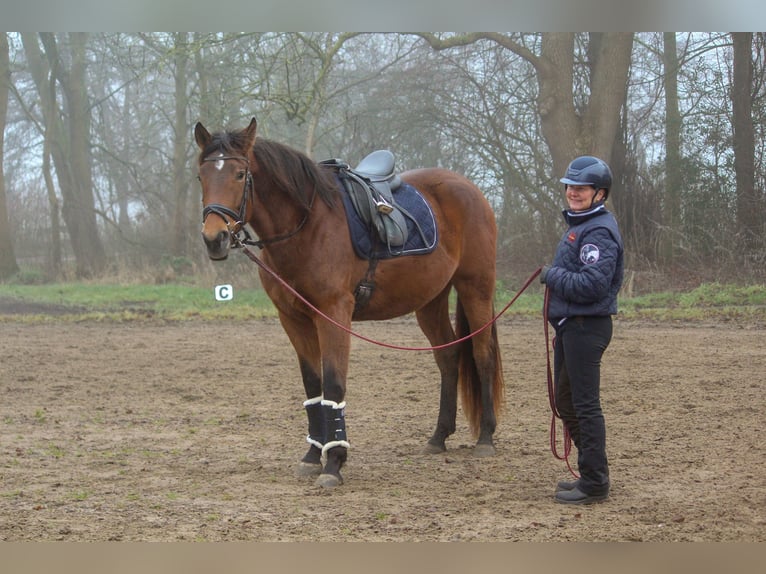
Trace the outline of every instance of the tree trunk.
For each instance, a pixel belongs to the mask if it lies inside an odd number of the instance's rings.
[[[106,268],[106,257],[102,242],[98,232],[91,167],[90,140],[90,111],[86,83],[86,33],[70,33],[71,69],[59,78],[63,87],[68,115],[69,149],[69,157],[72,173],[71,197],[64,196],[62,215],[66,223],[76,260],[77,272],[78,277],[86,277],[101,273]]]
[[[679,62],[677,52],[676,32],[665,32],[663,36],[664,85],[665,101],[665,121],[666,125],[665,138],[666,155],[665,160],[665,192],[663,215],[664,231],[661,235],[660,254],[665,262],[672,265],[675,257],[674,239],[681,231],[681,202],[682,180],[681,134],[682,122],[679,106],[678,85]]]
[[[52,277],[57,277],[61,271],[62,263],[61,228],[60,223],[60,206],[52,176],[50,163],[54,153],[61,156],[61,145],[54,145],[63,127],[56,112],[56,78],[45,61],[40,50],[37,38],[34,33],[22,33],[21,35],[29,69],[39,93],[42,113],[43,133],[43,175],[46,187],[51,220],[51,246],[48,256],[48,262],[49,272]],[[54,163],[65,164],[63,157],[56,157]]]
[[[18,272],[18,266],[15,256],[8,215],[4,172],[3,168],[4,162],[4,137],[10,87],[10,73],[9,44],[5,33],[0,33],[0,279],[5,279]]]
[[[543,35],[541,55],[536,65],[539,91],[538,102],[538,109],[541,119],[541,128],[543,136],[551,153],[554,176],[562,177],[569,162],[581,153],[575,150],[588,149],[590,136],[582,131],[581,121],[576,112],[573,99],[574,49],[575,34],[571,33],[552,33]]]
[[[78,277],[87,277],[100,273],[106,267],[106,257],[97,226],[90,159],[90,112],[86,88],[86,61],[85,48],[87,35],[82,33],[69,34],[71,49],[71,61],[69,70],[62,65],[55,36],[51,33],[40,33],[39,37],[45,48],[45,58],[40,49],[35,34],[22,33],[22,39],[30,70],[41,98],[45,125],[45,132],[63,200],[61,212],[66,225],[76,262],[76,273]],[[61,85],[64,96],[65,112],[59,111],[55,96],[55,85]]]
[[[129,135],[131,132],[131,123],[132,115],[137,109],[134,105],[134,93],[135,89],[126,80],[125,87],[125,94],[124,101],[120,110],[119,124],[120,126],[119,132],[115,134],[114,143],[119,137],[120,143],[115,146],[118,149],[129,149]],[[119,212],[117,224],[121,235],[129,235],[132,227],[131,219],[129,211],[129,186],[116,186],[118,206]]]
[[[206,124],[215,125],[219,125],[218,118],[213,117],[214,100],[209,87],[209,75],[205,66],[205,58],[203,53],[204,39],[203,35],[199,32],[195,32],[193,38],[195,48],[194,51],[194,69],[196,76],[198,95],[198,118]]]
[[[752,92],[753,76],[752,45],[753,33],[732,33],[733,49],[733,69],[732,88],[734,153],[737,193],[736,197],[737,223],[743,239],[743,247],[742,254],[746,256],[753,253],[761,234],[762,222],[764,216],[763,207],[758,200],[758,196],[755,186],[755,140],[752,113]]]
[[[172,252],[176,256],[184,256],[187,250],[188,228],[187,202],[188,194],[187,143],[189,139],[190,128],[186,115],[188,105],[187,84],[188,43],[186,33],[174,33],[175,55],[174,59],[175,99],[173,158],[173,187],[174,191]]]
[[[52,278],[58,277],[62,270],[62,255],[61,234],[60,207],[51,171],[51,144],[52,138],[50,134],[50,124],[46,124],[43,142],[43,159],[42,170],[47,192],[51,223],[51,246],[49,254],[49,272]]]
[[[539,106],[541,117],[541,129],[551,152],[554,175],[562,176],[569,162],[579,155],[594,155],[610,163],[615,141],[619,134],[620,112],[625,101],[633,40],[633,33],[608,33],[592,35],[591,42],[595,44],[590,52],[591,60],[590,96],[584,109],[578,113],[573,102],[574,33],[545,33],[542,40],[542,50],[538,66]]]

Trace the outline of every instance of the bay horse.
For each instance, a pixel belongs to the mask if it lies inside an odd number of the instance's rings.
[[[455,432],[458,394],[476,444],[473,451],[476,456],[494,455],[493,436],[504,399],[503,373],[495,323],[484,329],[494,318],[496,226],[493,210],[479,188],[462,175],[440,168],[423,168],[400,173],[401,180],[415,187],[430,203],[439,232],[437,247],[429,253],[380,259],[375,270],[375,289],[363,309],[355,309],[355,288],[370,269],[367,261],[354,254],[338,179],[332,170],[288,146],[256,136],[257,124],[255,117],[246,128],[212,134],[199,122],[195,127],[195,140],[200,150],[197,165],[202,191],[203,217],[202,235],[210,260],[224,260],[245,223],[258,235],[262,261],[317,309],[349,329],[352,321],[384,320],[412,313],[432,346],[441,379],[439,410],[435,431],[426,444],[425,453],[446,452],[446,438]],[[279,320],[295,350],[305,390],[309,448],[295,471],[300,476],[317,476],[316,485],[329,488],[343,484],[341,469],[347,459],[348,443],[345,422],[345,396],[350,347],[349,332],[324,319],[260,267],[261,284],[278,311]],[[451,321],[449,295],[453,287],[457,293],[454,329]],[[466,336],[465,340],[454,345],[448,344]]]

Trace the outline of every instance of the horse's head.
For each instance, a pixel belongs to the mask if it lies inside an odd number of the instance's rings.
[[[198,161],[198,176],[202,189],[203,219],[202,234],[210,259],[221,260],[227,258],[232,241],[232,234],[236,234],[246,222],[252,201],[253,187],[250,165],[253,145],[256,137],[257,121],[253,118],[248,127],[240,131],[211,135],[199,121],[195,127],[195,140],[200,149]]]

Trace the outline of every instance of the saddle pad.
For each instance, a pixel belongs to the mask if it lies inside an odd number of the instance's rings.
[[[408,230],[408,239],[402,247],[389,250],[388,246],[382,244],[375,230],[371,230],[361,219],[355,209],[348,194],[341,184],[341,192],[347,216],[351,240],[357,255],[363,259],[383,259],[405,255],[428,254],[434,250],[438,242],[436,222],[430,206],[422,195],[411,185],[404,183],[392,194],[397,205],[408,213],[403,212]],[[406,214],[410,213],[418,225]]]

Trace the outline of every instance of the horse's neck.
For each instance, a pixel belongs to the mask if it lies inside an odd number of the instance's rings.
[[[282,251],[294,254],[296,245],[300,245],[301,253],[313,250],[315,242],[322,236],[321,229],[328,225],[328,219],[334,222],[330,225],[337,226],[343,224],[342,213],[331,209],[317,196],[311,197],[309,211],[297,202],[283,193],[273,192],[266,198],[266,202],[256,202],[251,211],[249,223],[258,236],[258,238],[271,248],[270,252],[275,254]],[[261,185],[256,181],[256,189],[265,189]]]

